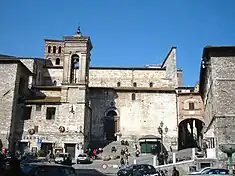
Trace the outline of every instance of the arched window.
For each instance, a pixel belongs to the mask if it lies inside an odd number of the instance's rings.
[[[121,86],[121,82],[118,82],[117,85],[117,87],[120,87]]]
[[[56,46],[53,46],[53,53],[56,53]]]
[[[71,60],[71,68],[70,79],[70,83],[76,83],[76,79],[77,81],[76,76],[76,71],[74,70],[79,69],[79,56],[77,54],[73,54],[75,55],[72,55]]]
[[[51,53],[51,46],[48,46],[48,53]]]
[[[60,58],[57,58],[55,63],[56,65],[60,65]]]
[[[153,83],[151,81],[149,84],[149,87],[153,87]]]
[[[135,81],[133,84],[133,87],[137,87],[137,83]]]
[[[59,46],[58,51],[58,53],[61,53],[61,46]]]
[[[136,97],[135,93],[132,93],[132,100],[135,100],[136,98]]]

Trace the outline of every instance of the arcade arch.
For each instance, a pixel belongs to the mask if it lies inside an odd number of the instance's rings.
[[[188,119],[186,119],[180,122],[178,128],[178,150],[180,150],[188,148],[198,148],[201,146],[201,142],[203,137],[202,131],[204,124],[203,120],[192,118]]]

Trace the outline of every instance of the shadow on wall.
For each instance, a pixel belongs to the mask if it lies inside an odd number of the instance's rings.
[[[52,80],[50,73],[48,69],[53,67],[53,64],[51,60],[45,60],[44,65],[43,73],[42,74],[44,75],[41,75],[43,78],[41,82],[40,81],[40,85],[52,86],[56,86],[57,84],[56,80]]]
[[[118,109],[116,105],[115,101],[118,97],[117,93],[113,90],[115,89],[90,88],[90,100],[91,100],[90,104],[92,111],[91,135],[91,140],[90,147],[93,148],[97,148],[101,147],[102,148],[109,144],[110,143],[117,140],[117,135],[119,134],[120,130],[120,119]]]

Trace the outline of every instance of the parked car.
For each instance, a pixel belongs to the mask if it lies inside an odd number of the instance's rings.
[[[201,174],[202,175],[225,175],[229,174],[229,170],[227,169],[213,168],[214,169],[210,169]]]
[[[67,153],[59,153],[61,154],[57,154],[55,157],[55,163],[61,164],[65,164],[65,162],[67,158],[69,162],[67,163],[66,164],[67,165],[72,165],[72,159],[71,154]]]
[[[54,176],[52,175],[58,176],[76,176],[76,173],[74,168],[70,166],[66,166],[57,164],[45,163],[25,163],[21,168],[23,172],[26,176]]]
[[[193,172],[189,173],[188,175],[201,175],[208,171],[208,170],[212,170],[211,169],[210,167],[206,167],[200,170],[201,171]]]
[[[91,158],[86,154],[79,154],[77,158],[77,164],[81,164],[79,163],[83,164],[81,163],[85,164],[89,164],[93,162],[92,158]]]
[[[117,173],[118,176],[128,176],[141,175],[145,176],[143,175],[152,175],[157,174],[157,172],[155,168],[151,165],[145,164],[135,164],[131,165],[125,168],[119,170]]]

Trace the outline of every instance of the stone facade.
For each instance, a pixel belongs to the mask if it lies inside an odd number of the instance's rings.
[[[67,151],[72,152],[74,156],[81,152],[93,141],[97,141],[104,142],[108,140],[120,140],[124,139],[136,141],[144,135],[153,135],[159,138],[158,129],[161,122],[168,127],[168,131],[164,136],[164,143],[169,150],[170,146],[177,149],[179,119],[177,101],[182,101],[177,95],[177,88],[182,86],[182,71],[176,68],[176,48],[172,47],[167,56],[161,65],[148,66],[136,68],[102,67],[90,67],[90,61],[92,45],[89,37],[81,36],[79,30],[76,35],[63,37],[63,40],[55,40],[45,39],[44,59],[30,58],[32,59],[20,58],[21,63],[27,67],[33,74],[33,76],[28,75],[28,90],[31,96],[26,98],[24,105],[28,113],[24,113],[21,119],[24,119],[21,143],[29,147],[38,150],[43,149],[47,151],[58,148]]]
[[[201,146],[202,142],[203,134],[204,118],[204,108],[202,100],[198,89],[199,85],[198,84],[194,87],[181,87],[177,88],[177,98],[178,112],[178,116],[179,136],[179,148],[182,149],[190,147],[198,147],[196,146],[190,146],[187,144],[192,144],[195,137],[199,146]],[[191,138],[186,135],[190,134],[189,135],[191,134]]]
[[[205,111],[205,135],[214,136],[215,140],[216,155],[221,166],[225,166],[227,158],[226,154],[222,153],[219,148],[219,144],[234,144],[235,142],[234,126],[235,114],[234,102],[235,98],[235,89],[234,91],[235,75],[234,71],[235,63],[235,47],[231,46],[226,46],[224,47],[205,47],[203,53],[203,57],[201,66],[200,79],[200,91],[204,103]]]
[[[8,148],[11,150],[14,150],[17,143],[22,137],[23,125],[23,121],[21,118],[24,108],[24,99],[30,96],[28,89],[28,80],[32,73],[29,69],[25,67],[26,66],[19,61],[21,60],[17,60],[13,57],[4,57],[0,56],[0,69],[1,79],[0,83],[1,103],[0,109],[1,125],[0,124],[1,133],[0,137],[3,143],[3,147]]]

